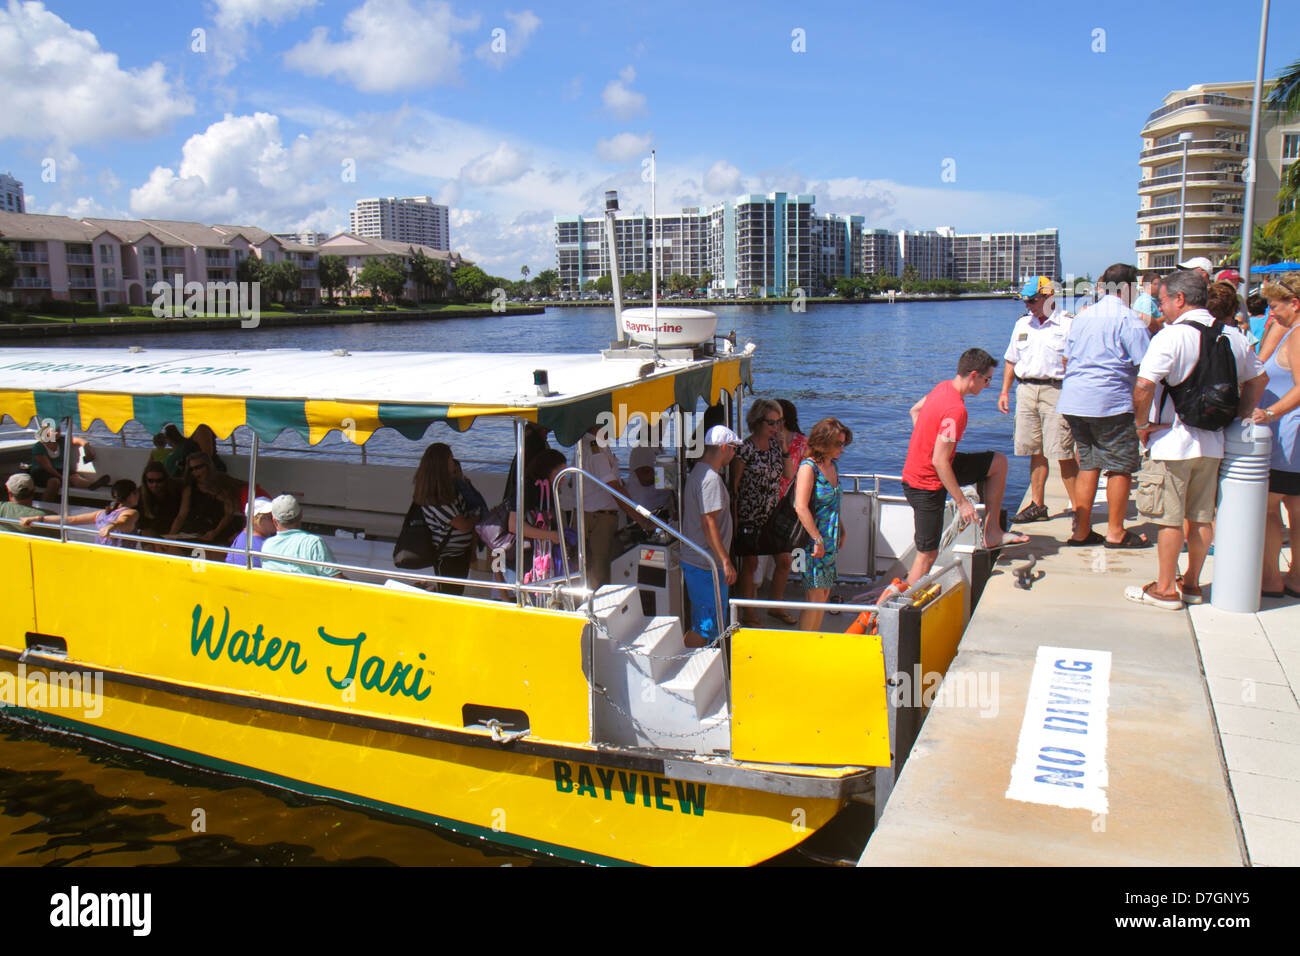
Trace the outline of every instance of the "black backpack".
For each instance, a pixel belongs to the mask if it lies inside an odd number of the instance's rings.
[[[1201,337],[1198,361],[1190,375],[1180,384],[1172,385],[1165,381],[1165,390],[1161,402],[1162,412],[1165,398],[1172,397],[1175,408],[1184,425],[1205,430],[1222,430],[1236,418],[1240,400],[1235,357],[1228,337],[1222,333],[1224,322],[1217,319],[1210,328],[1195,322]]]

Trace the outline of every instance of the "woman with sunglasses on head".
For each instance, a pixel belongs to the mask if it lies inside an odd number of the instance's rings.
[[[812,545],[804,578],[808,603],[825,603],[837,581],[837,551],[841,535],[840,516],[841,493],[837,462],[844,449],[852,440],[851,431],[836,418],[826,418],[816,423],[807,439],[807,454],[798,467],[795,491],[795,510],[804,529],[810,536]],[[801,612],[799,621],[800,629],[808,631],[820,631],[824,612],[820,610],[808,609]]]
[[[756,398],[749,409],[745,419],[750,433],[737,451],[732,464],[732,496],[736,514],[734,548],[741,560],[738,583],[738,597],[752,599],[756,590],[754,577],[762,547],[760,543],[762,528],[780,499],[781,477],[794,477],[796,463],[790,461],[781,444],[781,431],[784,420],[782,408],[777,401]],[[784,587],[791,565],[791,554],[774,554],[773,586],[768,596],[772,600],[782,600]],[[788,624],[797,623],[795,618],[783,609],[769,611],[769,616]],[[758,625],[757,615],[747,610],[741,613],[741,623],[752,627]],[[776,591],[779,582],[783,591]]]
[[[187,481],[182,492],[180,508],[170,530],[171,535],[185,534],[201,541],[225,546],[244,527],[247,507],[247,483],[217,470],[206,453],[195,451],[188,456],[186,464]],[[272,497],[260,486],[255,490],[258,497]]]
[[[1300,273],[1289,273],[1265,284],[1261,292],[1268,302],[1274,328],[1265,337],[1270,350],[1264,366],[1269,381],[1252,416],[1254,423],[1269,425],[1273,432],[1273,439],[1261,590],[1268,597],[1300,597],[1300,564],[1296,559],[1297,546],[1300,542],[1300,376],[1300,336],[1294,333],[1300,318]],[[1291,531],[1292,558],[1289,573],[1279,568],[1283,530],[1279,506],[1286,507]]]
[[[161,538],[169,532],[181,505],[183,482],[168,476],[165,466],[161,461],[151,461],[145,468],[141,478],[139,508],[140,515],[137,525],[138,534],[144,536]]]

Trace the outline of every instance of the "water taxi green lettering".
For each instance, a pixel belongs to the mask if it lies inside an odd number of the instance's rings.
[[[669,812],[677,811],[684,815],[704,816],[706,786],[654,776],[596,767],[594,778],[590,768],[580,763],[575,766],[557,759],[553,763],[553,772],[557,792],[599,799],[602,795],[606,801],[612,800],[616,789],[620,791],[626,805],[636,805],[639,786],[644,807],[651,807],[652,794],[656,808]],[[677,808],[673,806],[671,798],[675,787]]]
[[[654,787],[656,808],[671,812],[672,808],[671,804],[665,802],[665,798],[671,795],[667,780],[660,777],[656,777]]]
[[[619,770],[618,775],[620,786],[626,803],[631,804],[635,803],[637,788],[637,774],[628,775]]]
[[[421,667],[414,669],[409,665],[398,662],[394,663],[388,675],[384,676],[385,661],[377,656],[370,656],[360,667],[360,683],[363,688],[395,696],[399,693],[419,701],[425,700],[431,692],[431,687],[421,687],[425,669]],[[366,632],[359,632],[355,638],[336,637],[326,632],[323,627],[318,627],[318,634],[327,643],[341,647],[350,646],[352,650],[346,675],[341,679],[336,679],[332,667],[326,666],[326,677],[335,688],[344,689],[352,685],[357,676],[362,644],[367,638]]]
[[[247,631],[237,630],[230,635],[230,616],[228,608],[223,607],[223,621],[219,638],[213,640],[215,618],[210,614],[201,626],[204,617],[201,604],[196,604],[192,613],[191,654],[197,657],[202,652],[213,661],[220,660],[224,648],[229,661],[248,664],[277,671],[289,660],[291,673],[300,674],[307,668],[306,658],[300,659],[301,646],[294,641],[282,642],[276,637],[269,638],[265,650],[259,650],[265,636],[260,623],[251,636]],[[248,646],[251,639],[253,645],[251,651]]]

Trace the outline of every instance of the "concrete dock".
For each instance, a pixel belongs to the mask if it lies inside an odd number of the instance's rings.
[[[1047,496],[1053,520],[1021,526],[1032,542],[1003,553],[945,679],[993,691],[991,698],[932,708],[859,865],[991,865],[1194,866],[1300,865],[1300,599],[1265,600],[1259,614],[1228,614],[1206,604],[1173,613],[1125,601],[1123,588],[1155,579],[1155,549],[1064,548],[1071,529],[1063,493],[1054,475]],[[1089,732],[1101,731],[1102,754],[1044,746],[1059,764],[1024,768],[1016,760],[1042,721],[1030,692],[1031,678],[1049,659],[1104,658],[1109,651],[1109,696],[1091,704]],[[1101,788],[1092,796],[1051,786],[1013,784],[1013,766],[1052,783],[1070,777],[1058,767],[1084,763],[1099,762]],[[1033,552],[1043,576],[1027,590],[1017,588],[1014,572]],[[1133,516],[1129,525],[1154,543],[1156,529]],[[1105,532],[1105,505],[1100,492],[1093,527]],[[1039,653],[1040,647],[1078,650],[1078,654]],[[1045,719],[1083,724],[1085,719],[1056,716]],[[1201,585],[1211,582],[1212,558]],[[1057,714],[1082,713],[1058,707]]]

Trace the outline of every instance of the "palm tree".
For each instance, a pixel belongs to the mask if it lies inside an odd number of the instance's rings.
[[[522,278],[522,281],[526,283],[528,279],[530,273],[530,269],[527,265],[523,265],[520,270]]]
[[[1280,73],[1265,103],[1265,108],[1283,112],[1288,119],[1300,111],[1300,59],[1298,59]]]

